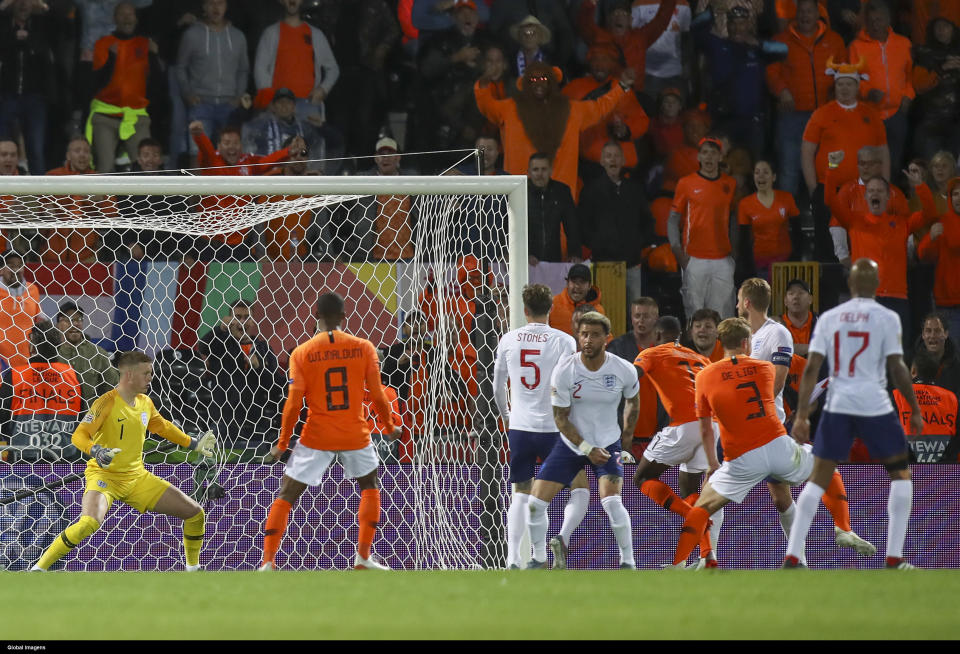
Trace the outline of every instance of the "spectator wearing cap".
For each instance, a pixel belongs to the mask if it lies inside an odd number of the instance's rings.
[[[423,126],[431,133],[430,142],[444,148],[468,146],[485,120],[478,111],[472,97],[472,86],[484,69],[483,51],[492,42],[485,30],[479,28],[479,19],[476,4],[471,0],[454,3],[450,8],[453,18],[453,26],[428,39],[421,38],[418,66],[425,89],[420,95],[418,114]]]
[[[787,45],[787,54],[785,60],[769,63],[766,69],[767,86],[778,101],[776,128],[776,142],[778,157],[778,188],[796,196],[800,186],[800,151],[804,128],[814,110],[828,103],[833,79],[826,73],[828,59],[842,63],[846,58],[846,47],[841,36],[832,30],[820,17],[817,0],[798,0],[796,4],[796,17],[785,30],[775,36],[774,40]]]
[[[831,174],[832,184],[839,186],[846,182],[857,178],[857,154],[863,146],[879,146],[883,162],[880,174],[886,179],[890,179],[890,163],[886,132],[879,112],[871,104],[858,102],[857,96],[861,77],[860,64],[841,64],[829,59],[827,71],[834,79],[835,99],[816,109],[805,127],[801,147],[801,164],[804,180],[812,202],[814,225],[814,259],[821,262],[835,261],[832,239],[829,234],[829,213],[825,198],[825,187],[828,164],[828,153],[843,152],[843,157]]]
[[[758,32],[760,17],[765,11],[764,0],[698,0],[694,13],[696,17],[693,22],[694,26],[712,18],[713,22],[711,32],[719,38],[729,38],[729,20],[732,12],[739,17],[744,17],[749,23],[748,29],[754,33]]]
[[[703,78],[708,107],[713,119],[714,127],[727,131],[733,141],[746,147],[754,158],[765,152],[765,121],[766,95],[764,79],[765,64],[780,51],[785,55],[787,48],[780,42],[758,42],[755,22],[751,21],[749,10],[739,5],[728,9],[726,25],[727,37],[722,37],[707,31],[707,22],[694,25],[694,32],[706,60]]]
[[[30,172],[34,175],[43,175],[47,170],[45,160],[46,123],[48,100],[56,97],[56,73],[52,46],[46,17],[34,14],[34,0],[15,0],[8,15],[0,16],[0,101],[0,138],[12,138],[14,125],[18,121],[24,142]]]
[[[296,97],[290,89],[282,88],[275,92],[269,109],[246,123],[242,127],[243,151],[260,155],[266,155],[283,149],[284,143],[298,135],[306,144],[307,157],[312,160],[322,160],[325,154],[325,143],[320,131],[313,122],[299,118],[296,112]],[[311,165],[313,169],[320,169],[323,164],[319,161]]]
[[[654,242],[654,225],[642,185],[624,174],[624,155],[618,142],[610,141],[603,147],[601,159],[604,174],[586,184],[580,198],[577,221],[583,244],[590,248],[592,260],[599,262],[612,261],[616,262],[623,261],[626,265],[626,301],[628,305],[635,299],[642,296],[641,262],[643,250]]]
[[[665,159],[674,151],[684,145],[684,130],[681,115],[683,108],[683,96],[679,89],[672,87],[667,87],[660,93],[657,104],[658,113],[650,122],[649,132],[656,154],[661,160]],[[703,135],[696,139],[698,141]]]
[[[540,261],[555,262],[566,260],[579,261],[581,253],[580,229],[578,224],[576,210],[569,186],[551,178],[552,167],[549,157],[542,153],[534,153],[530,158],[527,171],[528,183],[528,243],[529,265],[538,265]],[[568,256],[564,258],[563,236],[565,236]]]
[[[520,92],[516,98],[496,99],[486,74],[474,85],[474,92],[478,107],[483,115],[498,127],[504,148],[504,169],[511,174],[525,174],[530,156],[537,152],[545,153],[553,163],[553,178],[567,185],[577,199],[577,169],[579,154],[579,141],[581,133],[604,119],[628,91],[634,80],[633,72],[628,69],[622,73],[619,83],[611,85],[610,90],[596,99],[587,101],[571,101],[558,90],[562,74],[560,70],[540,63],[535,63],[527,66],[518,84]]]
[[[723,317],[731,317],[734,311],[734,253],[733,244],[737,243],[736,221],[730,219],[736,184],[734,180],[720,171],[723,144],[718,139],[708,136],[701,141],[698,156],[700,168],[696,174],[686,176],[678,182],[668,224],[668,234],[671,247],[682,270],[682,292],[685,314],[691,316],[699,309],[706,307],[716,310]]]
[[[181,39],[177,57],[176,76],[183,99],[187,107],[187,121],[201,120],[207,134],[216,135],[229,123],[232,112],[240,105],[242,96],[246,93],[250,71],[246,38],[243,33],[226,20],[227,0],[203,0],[203,19],[194,23],[185,30]],[[191,140],[190,154],[196,154],[196,147]]]
[[[870,0],[864,5],[865,26],[849,45],[849,62],[864,61],[865,83],[860,85],[860,96],[877,108],[884,122],[889,150],[891,170],[900,170],[908,128],[908,113],[915,94],[912,82],[913,64],[910,41],[892,30],[890,9],[883,0]]]
[[[634,91],[625,94],[605,121],[591,127],[582,133],[580,139],[581,158],[600,166],[602,151],[607,142],[613,140],[619,144],[623,154],[625,168],[634,169],[640,163],[636,143],[647,131],[649,120]],[[590,100],[607,92],[616,82],[615,76],[619,71],[619,49],[611,42],[599,42],[590,47],[587,54],[589,74],[572,81],[561,90],[571,100]],[[589,175],[581,173],[585,179]]]
[[[513,0],[494,0],[490,8],[490,20],[487,28],[504,43],[514,43],[519,41],[512,36],[513,28],[529,16],[533,16],[548,30],[551,37],[548,51],[550,62],[562,67],[568,63],[573,54],[576,37],[563,3],[559,3],[554,0],[527,0],[520,2]]]
[[[300,15],[302,0],[282,0],[285,15],[283,19],[265,29],[258,42],[254,67],[254,81],[260,99],[267,89],[291,89],[297,99],[297,116],[305,121],[310,115],[320,114],[320,121],[324,115],[323,102],[334,86],[339,76],[339,67],[327,39],[320,30],[303,21]]]
[[[60,305],[56,320],[56,327],[63,335],[63,341],[58,348],[59,356],[75,370],[81,387],[81,396],[85,411],[99,397],[115,387],[120,379],[117,369],[112,366],[109,354],[101,347],[95,344],[84,334],[85,312],[73,302],[66,302]]]
[[[598,0],[585,0],[581,3],[577,24],[581,36],[588,45],[592,46],[602,43],[614,44],[623,54],[626,66],[637,72],[639,76],[636,88],[642,91],[644,78],[641,73],[646,70],[646,55],[648,48],[669,28],[678,0],[665,0],[661,3],[653,19],[639,27],[632,27],[631,6],[629,0],[616,0],[607,6],[606,19],[603,27],[598,26],[596,18]]]
[[[99,39],[95,44],[93,65],[95,94],[91,103],[85,134],[93,149],[95,164],[98,172],[106,173],[114,171],[117,146],[123,144],[131,160],[136,159],[139,141],[150,137],[150,118],[147,112],[148,96],[160,81],[162,64],[157,56],[158,50],[156,43],[145,37],[136,35],[137,19],[134,4],[121,1],[114,10],[115,32]]]
[[[575,310],[582,305],[587,304],[593,305],[595,311],[605,315],[605,310],[600,302],[601,298],[600,290],[593,285],[591,269],[586,265],[578,262],[569,269],[566,279],[566,288],[554,297],[549,317],[549,325],[555,328],[573,336],[572,320]]]
[[[954,343],[960,343],[960,178],[953,178],[948,185],[948,199],[949,205],[947,211],[941,214],[939,220],[921,240],[918,247],[918,254],[921,260],[936,264],[933,291],[934,298],[938,312],[945,316],[951,327],[951,333]]]
[[[812,332],[819,315],[812,311],[813,297],[811,290],[807,282],[801,279],[793,279],[788,281],[785,288],[784,303],[785,312],[780,316],[780,321],[790,332],[793,338],[795,353],[803,357],[807,356]]]
[[[549,59],[545,48],[552,38],[550,30],[539,21],[536,17],[531,15],[514,25],[510,29],[510,37],[519,45],[514,60],[514,72],[518,77],[522,77],[528,65],[535,62],[548,63]]]

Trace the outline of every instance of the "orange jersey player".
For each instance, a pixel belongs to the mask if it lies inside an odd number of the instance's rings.
[[[401,429],[394,424],[391,407],[381,386],[379,364],[375,348],[369,341],[343,332],[338,327],[344,319],[344,301],[337,293],[327,293],[319,298],[317,306],[318,334],[295,349],[290,359],[290,385],[283,413],[280,438],[267,457],[269,463],[278,460],[287,447],[305,401],[309,412],[299,440],[286,466],[278,495],[271,507],[265,524],[264,553],[261,571],[275,570],[275,558],[293,505],[308,486],[318,486],[327,468],[337,459],[343,467],[346,477],[356,479],[361,490],[361,499],[358,514],[359,531],[357,552],[354,564],[355,569],[389,569],[371,550],[380,514],[380,497],[377,478],[378,456],[372,444],[364,406],[364,395],[366,390],[386,431],[393,441],[401,437]]]
[[[681,334],[681,324],[674,316],[663,316],[656,323],[657,346],[640,352],[635,361],[639,378],[648,377],[653,384],[671,420],[670,424],[656,435],[644,452],[643,457],[638,463],[634,479],[638,488],[658,505],[683,517],[691,510],[691,503],[681,498],[666,484],[659,479],[666,469],[680,465],[679,484],[681,494],[688,499],[698,491],[701,474],[707,470],[707,461],[701,442],[695,407],[695,376],[710,363],[707,358],[675,342]],[[701,566],[716,567],[716,561],[710,539],[704,538],[701,548]],[[715,539],[723,517],[717,517],[710,535]]]
[[[747,356],[751,347],[751,327],[744,318],[732,318],[723,321],[718,328],[727,358],[706,367],[696,378],[696,407],[703,446],[711,473],[695,505],[687,514],[675,554],[674,567],[683,567],[686,560],[706,531],[710,517],[731,501],[740,503],[754,486],[770,476],[791,485],[798,485],[808,478],[813,468],[813,458],[810,446],[801,446],[789,436],[777,415],[774,388],[774,367],[772,363]],[[714,419],[719,421],[724,461],[721,466],[716,456]]]

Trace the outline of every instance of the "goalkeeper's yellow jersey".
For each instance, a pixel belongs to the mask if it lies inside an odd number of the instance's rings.
[[[184,447],[190,446],[191,438],[160,415],[149,397],[144,394],[138,394],[133,405],[128,404],[115,389],[98,398],[93,404],[73,434],[72,441],[77,448],[89,455],[92,445],[99,445],[105,448],[117,448],[121,450],[104,472],[125,477],[133,477],[143,472],[143,448],[147,430]],[[91,457],[87,469],[101,471],[99,464]]]

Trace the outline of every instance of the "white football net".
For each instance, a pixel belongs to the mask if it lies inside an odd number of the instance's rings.
[[[402,440],[393,443],[373,432],[381,458],[380,481],[383,511],[374,548],[394,569],[502,567],[505,551],[503,524],[509,486],[504,480],[506,453],[491,389],[493,358],[499,336],[508,328],[508,194],[525,183],[524,178],[312,178],[281,175],[273,177],[146,177],[0,178],[0,223],[8,255],[0,275],[0,352],[5,365],[0,400],[0,566],[20,570],[32,564],[60,531],[79,516],[85,458],[70,445],[70,435],[92,401],[115,385],[114,352],[140,349],[156,358],[150,394],[163,415],[192,435],[213,429],[221,446],[214,459],[205,459],[150,435],[145,445],[147,469],[202,501],[208,518],[201,563],[208,570],[252,569],[260,562],[264,522],[284,467],[260,462],[278,436],[290,351],[315,333],[314,309],[319,294],[335,290],[347,300],[346,331],[371,340],[380,350],[384,379],[405,428]],[[286,569],[349,568],[357,540],[358,489],[335,464],[320,486],[307,491],[293,510],[277,561]],[[164,516],[138,513],[117,501],[100,529],[57,565],[72,570],[168,570],[182,568],[181,522]]]

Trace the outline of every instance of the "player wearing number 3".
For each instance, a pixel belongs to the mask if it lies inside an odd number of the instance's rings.
[[[382,423],[393,440],[400,438],[402,430],[393,424],[391,407],[383,391],[376,348],[367,340],[345,333],[338,328],[345,316],[343,299],[337,293],[326,293],[319,298],[317,308],[318,334],[294,350],[290,358],[290,376],[288,396],[284,407],[279,441],[267,457],[268,462],[276,462],[287,448],[305,401],[309,412],[299,441],[287,463],[277,497],[271,506],[265,525],[264,554],[260,570],[275,570],[275,559],[293,505],[308,486],[319,485],[325,472],[335,459],[343,466],[346,477],[356,479],[361,492],[358,516],[359,535],[354,569],[389,569],[371,550],[381,510],[377,474],[379,460],[371,441],[363,404],[364,390],[368,391]]]
[[[914,434],[921,434],[922,414],[916,399],[908,370],[903,362],[900,321],[896,313],[880,305],[875,298],[881,275],[874,260],[860,258],[852,268],[848,282],[852,299],[823,314],[815,327],[810,345],[808,362],[800,382],[798,393],[798,409],[793,430],[794,437],[801,443],[809,440],[809,401],[821,363],[827,358],[831,375],[823,412],[814,446],[815,461],[811,477],[797,500],[797,514],[791,529],[784,567],[798,567],[804,555],[806,538],[821,497],[838,462],[847,459],[854,437],[858,436],[867,444],[872,457],[884,464],[892,481],[888,501],[887,568],[908,569],[914,567],[903,559],[903,547],[912,504],[912,484],[908,458],[909,446],[887,391],[887,372],[911,408],[910,424]]]
[[[192,438],[161,416],[146,393],[152,378],[152,359],[139,351],[121,354],[116,363],[120,377],[117,388],[98,398],[72,436],[73,446],[92,457],[85,471],[86,489],[82,498],[82,511],[79,520],[65,529],[46,551],[32,570],[44,571],[74,548],[84,539],[98,530],[114,500],[119,500],[141,512],[151,511],[184,519],[183,538],[187,571],[199,570],[199,557],[204,531],[205,514],[200,506],[167,481],[157,477],[145,469],[143,463],[143,446],[147,430],[181,446],[200,451],[206,456],[212,456],[216,443],[213,434],[209,432],[198,439]]]

